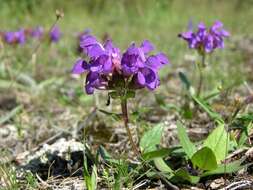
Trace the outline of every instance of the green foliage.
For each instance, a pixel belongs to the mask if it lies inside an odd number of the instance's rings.
[[[211,149],[207,147],[203,147],[195,153],[193,155],[191,159],[192,163],[196,166],[203,170],[213,170],[217,168],[217,163],[216,158],[214,153]]]
[[[156,145],[159,145],[161,140],[162,130],[163,132],[163,125],[161,124],[159,124],[153,127],[143,135],[140,141],[140,147],[143,153],[148,153],[146,152],[154,151],[156,149]]]
[[[26,176],[26,178],[28,189],[31,189],[32,190],[37,188],[38,184],[36,177],[31,173],[29,172]]]
[[[94,164],[92,168],[92,172],[90,175],[89,170],[87,165],[87,161],[85,159],[84,161],[84,165],[83,172],[86,188],[89,190],[96,190],[97,188],[96,189],[97,185],[97,169],[95,165]]]
[[[193,184],[195,184],[199,182],[200,178],[199,176],[194,176],[189,174],[189,172],[184,169],[181,168],[175,171],[175,175],[173,179],[171,179],[178,182],[181,181],[185,181],[189,182]]]
[[[168,148],[162,148],[160,149],[144,153],[142,156],[143,159],[146,160],[151,160],[155,158],[161,158],[169,155],[173,150]]]
[[[0,117],[0,125],[6,122],[11,119],[11,118],[15,116],[22,110],[23,106],[21,105],[18,106],[11,111],[7,114],[3,116]]]
[[[162,158],[155,158],[154,161],[154,163],[158,170],[164,173],[165,174],[169,175],[167,176],[171,176],[171,175],[173,171],[164,161]],[[167,177],[169,178],[171,177]]]
[[[222,160],[224,160],[227,154],[227,150],[229,145],[229,140],[228,136],[229,134],[227,133],[223,124],[220,125],[212,131],[212,132],[207,138],[204,142],[203,146],[209,147],[213,152],[215,154],[216,160],[219,164]]]
[[[178,137],[180,141],[180,143],[183,148],[185,152],[189,159],[190,158],[191,158],[196,151],[196,147],[195,146],[190,140],[186,132],[186,130],[182,124],[181,122],[177,122],[177,125]]]
[[[209,171],[204,172],[201,176],[201,177],[205,177],[208,176],[221,174],[228,173],[232,173],[238,171],[243,168],[247,166],[241,165],[244,160],[245,159],[240,159],[242,160],[237,160],[233,162],[224,164],[217,165],[219,166],[216,169]]]
[[[222,118],[218,113],[214,112],[210,106],[209,106],[207,102],[200,98],[193,95],[192,96],[192,97],[197,104],[207,113],[208,113],[209,116],[216,121],[220,123],[224,123],[223,119]]]

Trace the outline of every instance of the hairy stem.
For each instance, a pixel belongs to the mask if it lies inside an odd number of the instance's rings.
[[[197,62],[197,66],[199,74],[199,79],[197,89],[197,96],[198,98],[201,94],[203,83],[203,74],[202,70],[205,65],[205,53],[202,54],[202,59],[201,64],[198,64]]]
[[[129,121],[128,114],[127,105],[127,101],[128,100],[125,99],[121,100],[121,104],[122,114],[124,122],[124,125],[126,129],[129,140],[131,144],[133,150],[136,156],[138,156],[139,155],[139,151],[135,143],[134,143],[132,135],[130,129],[128,125]]]

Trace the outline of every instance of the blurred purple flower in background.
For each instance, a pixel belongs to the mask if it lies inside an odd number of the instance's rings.
[[[150,42],[146,40],[142,43],[140,47],[136,46],[133,42],[121,57],[120,49],[115,46],[114,45],[111,40],[107,40],[104,44],[100,44],[94,36],[87,34],[89,35],[83,35],[80,40],[80,46],[83,50],[83,53],[88,56],[88,62],[82,59],[78,59],[74,65],[72,69],[72,74],[81,74],[88,71],[85,84],[85,89],[87,94],[93,94],[95,89],[116,90],[114,89],[122,88],[135,89],[147,87],[150,90],[154,90],[160,83],[158,74],[158,70],[164,65],[170,63],[164,53],[159,53],[155,55],[149,55],[149,53],[155,48]]]
[[[179,34],[179,37],[182,38],[188,42],[189,48],[196,49],[202,54],[205,53],[209,53],[213,52],[216,48],[224,48],[224,38],[229,37],[229,32],[223,29],[223,25],[221,21],[216,21],[210,28],[206,28],[206,27],[203,23],[199,23],[197,32],[193,32],[192,30]]]
[[[15,31],[5,32],[4,37],[5,42],[9,44],[21,44],[21,45],[25,43],[26,39],[24,29],[19,29],[21,30]]]
[[[54,26],[50,32],[49,34],[50,38],[50,41],[55,43],[58,42],[62,34],[58,26]]]
[[[43,34],[44,34],[44,30],[43,27],[39,26],[33,29],[32,30],[30,34],[33,38],[39,39],[42,38]]]

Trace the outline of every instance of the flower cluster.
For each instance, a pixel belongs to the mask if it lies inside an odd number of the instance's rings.
[[[135,89],[147,87],[150,90],[154,90],[160,83],[158,72],[160,68],[164,65],[170,63],[164,53],[160,53],[153,55],[148,55],[155,47],[147,40],[143,41],[141,45],[137,47],[134,43],[122,54],[120,53],[120,49],[115,46],[114,45],[111,40],[107,40],[104,44],[99,43],[95,37],[91,35],[86,35],[81,37],[80,46],[88,57],[88,61],[83,60],[81,58],[77,60],[72,69],[72,74],[81,74],[85,72],[88,72],[86,79],[85,85],[85,89],[87,94],[93,94],[95,89],[115,90],[119,88]]]
[[[43,37],[44,31],[43,27],[39,26],[35,28],[30,31],[31,38],[32,37],[36,39],[41,39]]]
[[[26,40],[25,31],[24,29],[21,29],[17,31],[13,31],[5,32],[4,35],[4,41],[9,44],[24,44]]]
[[[45,33],[43,27],[39,26],[38,26],[34,28],[28,28],[22,29],[24,28],[17,30],[19,31],[13,31],[1,32],[0,37],[2,36],[4,42],[8,44],[14,45],[18,44],[22,45],[26,42],[28,38],[33,38],[39,40],[43,39],[45,37]],[[56,26],[50,31],[49,36],[50,43],[51,42],[58,42],[62,34],[61,35],[60,29]]]
[[[223,29],[223,25],[220,21],[216,21],[210,28],[206,28],[206,27],[203,23],[199,23],[197,32],[193,32],[192,30],[179,34],[179,37],[182,38],[188,42],[189,48],[196,49],[202,54],[205,53],[209,53],[213,52],[216,48],[224,48],[224,38],[228,37],[230,35],[229,32]]]

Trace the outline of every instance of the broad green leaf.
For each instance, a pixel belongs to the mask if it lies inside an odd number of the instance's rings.
[[[205,170],[213,170],[217,168],[217,165],[216,158],[213,152],[210,148],[206,147],[204,147],[199,150],[192,156],[191,160],[193,164],[194,165],[199,167],[200,169]]]
[[[159,124],[154,127],[146,132],[143,136],[140,141],[140,147],[143,153],[148,153],[146,152],[154,151],[156,149],[156,145],[160,144],[163,129],[163,125],[161,124]]]
[[[237,160],[233,162],[226,164],[226,167],[225,164],[218,165],[218,166],[215,170],[209,171],[206,172],[201,175],[201,177],[206,177],[206,176],[222,174],[227,173],[232,173],[237,171],[247,166],[242,166],[241,163],[245,160],[243,159],[239,160]]]
[[[161,148],[163,149],[155,150],[150,152],[144,153],[142,157],[143,157],[144,160],[151,160],[158,157],[162,157],[161,158],[169,155],[172,151],[172,149],[165,148]]]
[[[172,174],[173,172],[173,171],[165,162],[162,158],[156,158],[153,160],[155,165],[158,170],[166,174]]]
[[[200,178],[201,177],[195,176],[193,176],[189,174],[189,172],[184,169],[181,168],[179,169],[176,171],[175,171],[174,175],[175,173],[175,178],[180,178],[180,179],[176,181],[187,181],[193,184],[197,184],[199,182]]]
[[[190,140],[186,132],[186,130],[182,124],[181,122],[177,122],[177,126],[178,136],[180,143],[182,146],[185,152],[189,159],[190,158],[191,158],[194,153],[196,152],[196,148],[195,146]]]
[[[204,146],[208,147],[214,152],[216,159],[217,163],[219,163],[223,160],[224,160],[227,154],[227,152],[226,152],[228,148],[227,147],[229,144],[228,134],[225,129],[223,124],[220,125],[212,131],[212,132],[207,138],[204,142]]]
[[[217,113],[213,111],[211,107],[202,99],[193,95],[192,96],[192,97],[196,103],[198,103],[201,108],[206,112],[207,112],[210,117],[220,123],[224,123],[224,121],[223,121],[221,116]]]

